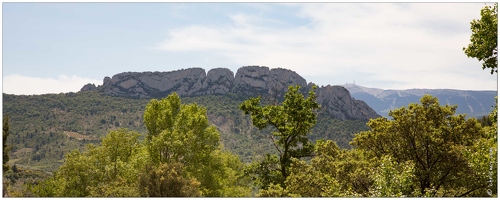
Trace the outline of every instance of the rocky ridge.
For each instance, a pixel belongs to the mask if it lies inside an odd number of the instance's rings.
[[[224,68],[220,68],[210,69],[207,74],[203,68],[192,68],[166,72],[126,72],[117,74],[112,77],[105,77],[103,81],[103,85],[96,86],[92,84],[88,84],[82,87],[81,91],[97,90],[107,95],[114,96],[137,98],[162,98],[174,91],[182,97],[191,96],[213,95],[214,94],[221,95],[229,93],[239,93],[256,96],[256,95],[276,97],[282,97],[287,90],[288,85],[300,85],[302,93],[306,94],[312,86],[312,83],[307,84],[306,80],[294,71],[281,68],[270,69],[264,66],[246,66],[238,69],[235,75],[231,70]],[[329,85],[316,89],[317,102],[321,104],[327,112],[339,120],[356,119],[366,119],[378,117],[377,113],[366,104],[365,102],[352,98],[348,90],[340,86],[331,86]]]

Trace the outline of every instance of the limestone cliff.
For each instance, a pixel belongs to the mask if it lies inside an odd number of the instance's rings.
[[[230,70],[226,68],[216,68],[208,71],[207,76],[203,84],[203,88],[206,88],[206,92],[202,93],[203,94],[224,94],[229,92],[232,90],[234,83],[234,73]]]
[[[101,86],[95,87],[95,85],[87,84],[80,91],[94,90],[98,90],[108,95],[135,98],[162,98],[174,91],[182,97],[208,95],[216,94],[221,95],[228,93],[238,93],[253,96],[261,95],[262,96],[282,97],[285,93],[290,85],[300,85],[302,93],[306,94],[312,86],[312,83],[307,84],[306,80],[294,71],[281,68],[270,69],[264,66],[248,66],[239,68],[235,75],[231,70],[224,68],[220,68],[210,69],[207,74],[203,68],[193,68],[167,72],[126,72],[117,74],[111,77],[105,77]],[[336,118],[341,120],[354,119],[367,119],[379,116],[368,106],[362,101],[356,100],[352,98],[348,90],[340,86],[325,86],[317,89],[317,102],[321,104],[326,111]]]
[[[176,92],[181,96],[189,96],[200,92],[203,88],[203,82],[206,77],[205,70],[201,68],[193,68],[189,69],[167,72],[126,72],[114,75],[112,78],[107,77],[104,79],[102,88],[100,88],[105,94],[113,96],[133,97],[138,98],[148,98],[165,96],[172,92]]]
[[[94,90],[98,87],[95,86],[95,84],[87,83],[89,84],[84,85],[81,89],[80,91],[87,91]]]
[[[320,104],[335,118],[342,120],[353,119],[365,119],[374,118],[378,117],[377,113],[364,102],[359,100],[352,98],[348,90],[343,87],[339,86],[331,86],[329,85],[324,87],[318,88],[316,92],[317,97],[316,101]]]
[[[307,81],[295,72],[287,69],[278,68],[269,70],[269,67],[250,66],[238,68],[234,81],[235,87],[235,91],[238,91],[250,94],[273,95],[277,94],[282,95],[286,92],[289,85],[299,85],[304,89],[307,85]]]

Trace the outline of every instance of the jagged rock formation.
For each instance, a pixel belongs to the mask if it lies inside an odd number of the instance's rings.
[[[94,90],[98,90],[108,95],[115,96],[138,98],[162,98],[174,91],[182,97],[191,96],[209,95],[213,94],[240,93],[247,95],[268,95],[276,99],[282,97],[285,93],[290,85],[300,85],[302,93],[306,94],[312,86],[312,83],[307,84],[306,80],[295,72],[287,69],[280,68],[272,69],[262,66],[246,66],[238,69],[235,76],[231,70],[224,68],[220,68],[210,69],[207,74],[203,68],[193,68],[167,72],[126,72],[114,75],[112,78],[108,77],[104,78],[102,86],[94,87],[88,84],[83,87],[80,91]],[[353,99],[345,88],[338,86],[325,86],[317,89],[317,101],[331,114],[336,118],[341,120],[352,119],[367,119],[379,116],[374,111],[362,101]]]
[[[81,88],[80,92],[81,90],[82,92],[85,91],[95,90],[97,87],[96,88],[95,84],[94,84],[89,83],[85,85]]]
[[[203,84],[203,88],[207,88],[206,94],[224,94],[230,92],[233,87],[234,83],[234,73],[230,70],[226,68],[216,68],[208,71],[206,78],[206,79]]]
[[[112,78],[105,77],[103,81],[103,85],[98,87],[89,87],[87,83],[80,91],[95,90],[102,90],[106,95],[140,98],[149,98],[166,96],[172,92],[176,92],[181,96],[194,96],[214,94],[225,94],[229,92],[240,92],[248,94],[273,95],[285,93],[288,85],[299,85],[303,87],[307,86],[307,81],[295,72],[287,69],[278,68],[270,70],[268,67],[252,66],[239,68],[235,76],[231,70],[224,68],[217,68],[209,70],[205,75],[205,70],[201,68],[193,68],[180,70],[169,72],[126,72],[114,75]]]
[[[279,68],[269,70],[269,67],[249,66],[245,67],[239,68],[234,79],[235,91],[240,91],[248,94],[275,95],[281,95],[285,93],[289,85],[299,85],[304,89],[307,85],[307,81],[295,72],[287,69]]]
[[[374,110],[368,106],[365,102],[352,98],[348,90],[343,87],[339,86],[332,86],[328,85],[317,89],[317,102],[321,104],[334,118],[342,120],[353,119],[358,119],[361,117],[366,119],[379,117],[374,111]]]
[[[261,93],[266,91],[267,86],[267,82],[269,78],[269,67],[250,66],[246,67],[239,68],[236,74],[234,83],[235,85],[235,89],[239,91],[247,91]]]
[[[203,88],[203,82],[206,77],[205,70],[201,68],[191,68],[184,70],[180,70],[169,72],[126,72],[114,75],[112,78],[106,77],[103,82],[102,90],[105,94],[113,96],[119,96],[141,98],[147,98],[165,96],[174,91],[178,93],[181,96],[189,96],[198,94]]]

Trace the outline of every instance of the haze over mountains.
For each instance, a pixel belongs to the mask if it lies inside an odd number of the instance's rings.
[[[408,105],[410,103],[420,103],[420,97],[427,93],[438,98],[441,105],[458,105],[456,113],[465,113],[469,117],[478,117],[488,115],[491,111],[495,103],[494,97],[497,96],[497,91],[480,91],[464,90],[442,89],[417,89],[395,90],[386,90],[366,87],[354,84],[341,85],[346,88],[354,98],[365,102],[381,116],[388,116],[388,112],[393,109]]]

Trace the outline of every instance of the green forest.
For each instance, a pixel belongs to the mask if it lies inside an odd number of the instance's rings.
[[[64,155],[63,163],[51,174],[31,182],[25,182],[23,191],[12,191],[11,195],[47,197],[198,197],[352,197],[422,197],[497,196],[497,133],[496,108],[489,117],[492,126],[484,125],[475,118],[466,119],[464,115],[455,115],[456,106],[440,106],[438,99],[429,95],[422,96],[420,104],[412,104],[389,112],[391,119],[383,117],[370,120],[367,124],[371,129],[357,133],[350,143],[354,148],[342,148],[331,140],[316,140],[313,144],[307,136],[317,121],[315,112],[320,107],[315,100],[314,86],[306,98],[298,91],[299,87],[290,86],[283,103],[264,104],[259,97],[245,100],[239,106],[242,113],[251,117],[252,125],[264,132],[268,142],[274,150],[260,157],[254,157],[251,162],[243,162],[241,158],[224,147],[219,130],[208,121],[206,108],[195,103],[184,103],[175,92],[161,100],[153,99],[148,102],[143,114],[145,134],[125,128],[113,128],[98,142],[88,142],[83,150],[75,149]],[[9,167],[4,155],[4,175],[9,179],[18,179],[22,176],[36,177],[27,174],[29,170],[21,170],[16,166]],[[3,133],[5,140],[9,135],[9,119],[4,119]]]
[[[439,99],[430,95],[423,95],[419,102],[389,111],[389,117],[374,118],[367,121],[337,120],[325,113],[316,101],[315,86],[304,96],[300,91],[300,86],[290,86],[280,103],[265,96],[215,95],[182,98],[174,92],[162,99],[132,99],[107,96],[96,91],[39,95],[3,95],[3,196],[14,197],[497,197],[497,148],[498,123],[497,106],[486,116],[480,119],[468,118],[462,114],[456,114],[456,105],[439,105]],[[471,44],[463,49],[467,56],[483,61],[483,69],[490,68],[492,74],[497,72],[496,38],[497,20],[497,7],[486,6],[481,12],[482,18],[471,22]]]

